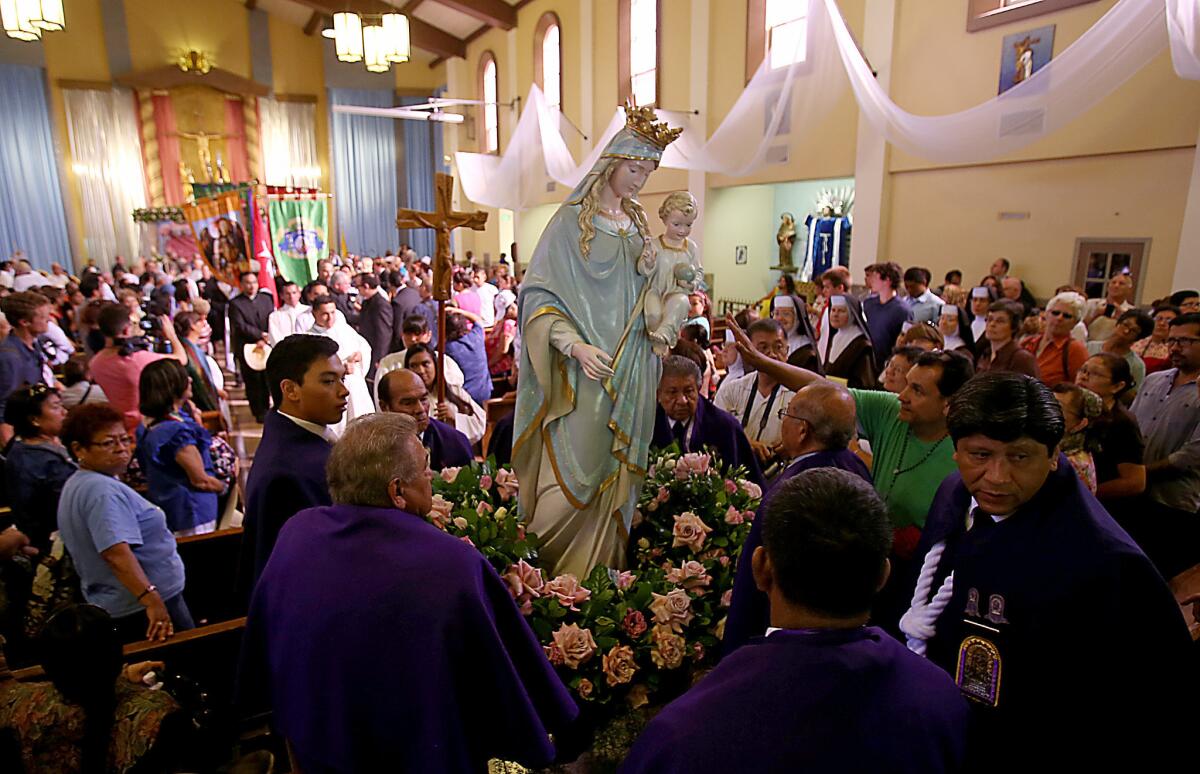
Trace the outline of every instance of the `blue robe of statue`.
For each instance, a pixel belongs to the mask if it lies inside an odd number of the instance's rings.
[[[835,266],[849,267],[849,243],[852,224],[848,217],[825,217],[810,215],[805,220],[805,224],[808,228],[804,262],[801,272],[801,279],[815,281],[826,271]]]

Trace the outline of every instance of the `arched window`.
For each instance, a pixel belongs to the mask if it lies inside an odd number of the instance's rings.
[[[539,21],[535,33],[535,79],[544,94],[547,103],[550,107],[561,110],[562,100],[562,60],[561,27],[557,16],[552,12],[546,12]]]
[[[768,59],[771,69],[778,69],[788,66],[794,61],[802,63],[807,59],[807,46],[811,0],[747,0],[747,14],[746,81],[752,77],[764,60]]]
[[[482,148],[484,152],[493,153],[499,151],[498,94],[498,78],[496,61],[493,53],[487,50],[481,58],[479,72],[479,93],[484,104],[482,113],[483,119]]]
[[[639,106],[654,105],[658,100],[658,90],[660,7],[661,0],[619,0],[619,95],[622,101],[631,96]]]

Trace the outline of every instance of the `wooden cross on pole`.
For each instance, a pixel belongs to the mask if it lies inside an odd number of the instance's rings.
[[[450,234],[455,228],[485,229],[488,214],[481,211],[470,213],[452,211],[453,176],[437,172],[435,179],[435,212],[423,212],[410,209],[399,209],[397,216],[396,226],[401,229],[428,228],[436,231],[436,253],[433,257],[433,296],[438,302],[438,373],[437,396],[438,402],[445,400],[444,357],[446,339],[445,326],[445,302],[451,298],[452,268],[452,257],[450,249]]]

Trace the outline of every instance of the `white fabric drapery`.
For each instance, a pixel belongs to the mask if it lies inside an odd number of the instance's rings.
[[[1200,80],[1200,14],[1196,0],[1120,0],[1097,23],[1028,80],[973,108],[942,116],[917,116],[897,106],[875,79],[833,0],[812,0],[805,58],[775,70],[765,61],[710,139],[704,137],[704,118],[658,110],[659,118],[686,130],[665,152],[661,165],[742,177],[804,145],[832,105],[850,88],[863,116],[894,146],[932,161],[947,163],[982,161],[1014,152],[1058,130],[1086,112],[1170,46],[1174,68],[1179,77]],[[467,197],[474,203],[517,210],[532,205],[544,190],[546,176],[571,189],[582,179],[612,135],[623,125],[623,113],[618,108],[587,158],[576,164],[559,130],[559,112],[547,106],[541,92],[533,85],[516,130],[503,155],[457,152],[458,173]]]
[[[108,91],[64,89],[63,93],[70,149],[75,173],[81,195],[84,224],[84,245],[88,257],[105,269],[110,268],[116,256],[134,257],[139,252],[139,230],[132,218],[133,210],[146,207],[147,199],[144,180],[137,115],[133,96],[130,90],[115,88]]]
[[[321,170],[318,162],[315,127],[316,103],[282,102],[272,98],[258,98],[265,180],[267,185],[315,188],[319,186]]]

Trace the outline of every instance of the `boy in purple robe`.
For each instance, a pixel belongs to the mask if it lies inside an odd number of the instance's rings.
[[[622,768],[623,774],[702,774],[706,772],[908,772],[926,774],[958,770],[963,757],[968,718],[967,706],[945,673],[911,653],[879,628],[866,626],[874,596],[887,580],[892,533],[886,507],[870,485],[854,473],[832,467],[802,471],[779,487],[763,513],[763,543],[751,557],[754,581],[770,600],[771,629],[726,657],[697,685],[657,714],[637,741]]]
[[[830,382],[819,382],[804,387],[794,395],[782,412],[781,441],[784,457],[793,461],[766,490],[759,508],[760,513],[784,482],[805,470],[828,467],[846,470],[872,484],[871,475],[862,460],[847,448],[856,428],[856,412],[854,398],[843,388]],[[769,599],[754,583],[751,558],[762,542],[762,518],[753,522],[739,558],[729,611],[723,635],[722,652],[727,655],[753,637],[761,636],[769,625]]]
[[[460,467],[469,464],[474,457],[469,439],[454,427],[430,416],[429,411],[430,405],[429,394],[423,379],[415,372],[405,368],[386,373],[377,386],[380,411],[408,414],[416,421],[422,443],[428,451],[430,467],[437,472],[448,467]]]
[[[664,358],[657,396],[658,402],[651,448],[665,448],[675,441],[683,453],[700,452],[706,447],[712,449],[723,463],[732,466],[743,466],[748,470],[747,479],[761,486],[763,478],[757,459],[741,425],[735,417],[712,404],[699,393],[701,376],[699,367],[692,361],[682,356],[673,355]]]
[[[400,413],[379,413],[360,418],[349,426],[328,460],[327,476],[334,506],[304,510],[286,523],[255,591],[247,624],[242,692],[263,686],[270,695],[274,721],[304,774],[331,772],[479,772],[492,757],[540,767],[553,761],[555,749],[549,735],[564,732],[579,712],[496,572],[475,548],[441,531],[424,518],[432,506],[431,476],[412,418]]]
[[[248,599],[256,581],[267,561],[283,524],[296,513],[306,508],[330,503],[325,477],[325,466],[334,439],[328,426],[339,422],[346,408],[348,392],[342,381],[346,371],[337,354],[338,344],[328,337],[296,333],[280,341],[269,355],[266,371],[272,401],[276,409],[269,412],[264,423],[263,435],[247,480],[243,543],[241,552],[238,585]]]
[[[934,499],[917,554],[924,560],[909,609],[899,624],[911,647],[950,674],[971,703],[973,721],[968,750],[970,771],[1010,771],[1034,762],[1039,770],[1163,771],[1185,737],[1186,707],[1195,704],[1195,663],[1187,627],[1172,594],[1149,560],[1080,481],[1057,447],[1065,429],[1060,405],[1044,383],[1013,372],[989,372],[976,376],[952,397],[948,426],[959,471],[946,478]]]

